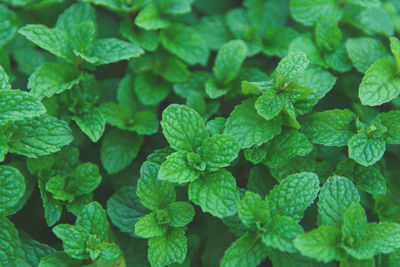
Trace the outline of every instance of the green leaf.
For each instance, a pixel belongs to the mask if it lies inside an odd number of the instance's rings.
[[[135,226],[135,234],[140,237],[145,238],[149,238],[163,236],[167,232],[169,225],[167,224],[163,224],[159,223],[157,213],[157,211],[149,214],[145,216],[138,221]]]
[[[377,167],[371,166],[366,167],[358,164],[352,160],[348,159],[338,163],[336,173],[337,175],[344,176],[348,178],[353,181],[358,188],[371,194],[375,194],[380,195],[385,194],[387,190],[386,182],[385,178]]]
[[[0,246],[0,264],[7,266],[14,266],[14,261],[17,254],[18,247],[20,246],[20,242],[17,231],[14,226],[6,217],[0,216],[0,241],[1,239]]]
[[[292,129],[283,132],[279,135],[275,137],[268,143],[266,152],[267,154],[265,160],[262,162],[271,168],[276,168],[284,165],[289,162],[290,159],[296,156],[305,156],[313,150],[313,146],[304,134]]]
[[[217,79],[222,83],[227,84],[237,77],[242,64],[246,57],[247,53],[247,48],[245,43],[241,40],[234,40],[226,43],[220,48],[217,54],[214,65],[213,71]]]
[[[397,66],[389,59],[382,59],[372,64],[365,74],[360,85],[359,90],[359,97],[363,105],[374,106],[380,105],[390,101],[397,97],[400,93],[400,79],[397,75]]]
[[[346,48],[348,55],[352,62],[354,67],[360,72],[365,73],[372,64],[377,61],[388,56],[387,50],[383,44],[379,40],[369,37],[361,37],[357,38],[351,38],[346,41]]]
[[[262,260],[268,256],[269,251],[266,247],[262,242],[261,238],[252,232],[248,232],[238,239],[226,250],[221,262],[220,267],[229,267],[233,266],[238,267],[256,267]]]
[[[290,217],[277,215],[277,216],[272,217],[271,223],[267,226],[267,232],[262,235],[262,239],[264,243],[268,246],[284,251],[293,253],[297,251],[293,244],[293,240],[300,235],[304,233],[303,227]]]
[[[225,126],[226,120],[225,118],[221,117],[216,117],[213,119],[208,121],[206,125],[206,126],[208,130],[211,135],[222,134]]]
[[[43,257],[40,260],[38,267],[56,267],[54,266],[63,267],[80,267],[81,265],[80,261],[69,257],[65,252],[61,251],[57,251],[57,252],[51,254]]]
[[[257,113],[265,119],[270,120],[274,118],[279,115],[279,114],[289,100],[289,93],[285,92],[281,93],[278,94],[275,90],[268,90],[261,95],[263,96],[258,97],[256,102],[255,103],[255,107],[257,111]]]
[[[63,13],[58,17],[57,22],[55,27],[63,31],[69,35],[67,36],[73,36],[79,25],[84,22],[91,21],[95,21],[96,17],[95,10],[89,3],[76,3],[65,9]]]
[[[383,254],[387,254],[392,252],[400,248],[400,225],[396,223],[383,222],[378,224],[376,223],[371,223],[367,225],[367,230],[366,237],[358,244],[349,249],[346,249],[349,254],[358,259],[366,259],[371,258],[375,255],[383,253]]]
[[[238,140],[241,149],[251,147],[254,145],[260,145],[266,142],[276,135],[280,133],[281,129],[281,118],[277,117],[269,122],[259,115],[254,107],[255,97],[244,101],[235,107],[227,120],[224,131],[224,134],[232,135]]]
[[[252,192],[248,191],[242,199],[237,203],[237,207],[238,215],[243,224],[249,229],[257,229],[256,227],[260,224],[264,226],[268,225],[270,218],[270,211],[269,207],[266,202],[261,199],[260,195]]]
[[[128,233],[134,237],[135,225],[139,219],[147,214],[148,210],[142,206],[138,197],[136,194],[136,187],[128,186],[123,187],[116,193],[108,199],[107,204],[107,213],[111,220],[113,224],[117,226],[122,232]]]
[[[31,95],[25,92],[17,90],[0,90],[0,122],[10,120],[16,120],[24,118],[29,118],[33,117],[38,116],[46,112],[45,107],[40,103],[38,99]]]
[[[151,73],[144,73],[136,75],[134,84],[135,92],[142,103],[146,105],[156,105],[163,101],[168,95],[170,91],[170,86],[167,82],[162,79]]]
[[[292,52],[294,53],[290,53],[280,61],[275,71],[278,78],[279,77],[281,76],[290,81],[296,78],[299,74],[303,73],[306,68],[308,67],[309,63],[309,61],[306,54],[302,52]]]
[[[105,137],[102,143],[101,150],[101,161],[104,167],[109,174],[113,174],[119,172],[130,164],[137,155],[143,142],[143,137],[138,135],[134,133],[124,131],[116,130],[111,130]]]
[[[329,15],[337,21],[341,18],[342,12],[339,7],[339,0],[326,0],[320,1],[322,0],[291,0],[290,3],[290,12],[294,20],[304,25],[308,26],[312,26],[316,22],[319,17],[326,14]]]
[[[309,232],[298,237],[294,240],[294,244],[296,248],[300,251],[302,255],[327,263],[333,260],[339,260],[345,256],[344,250],[340,248],[341,240],[341,234],[340,230],[332,226],[322,225],[316,229]]]
[[[74,226],[66,224],[59,224],[52,229],[54,233],[57,237],[63,241],[63,248],[66,253],[71,257],[75,259],[85,259],[89,258],[89,254],[86,250],[86,242],[89,237],[89,233],[85,229],[80,226]]]
[[[21,28],[20,28],[18,32],[37,45],[55,55],[68,61],[70,61],[73,56],[71,50],[68,36],[65,32],[57,28],[53,29],[48,28],[44,25],[38,24],[28,24]]]
[[[79,226],[86,230],[89,234],[94,235],[100,239],[101,241],[105,241],[107,237],[108,229],[108,224],[106,212],[98,202],[90,202],[89,204],[85,205],[80,214],[77,218],[75,225],[79,227]]]
[[[94,142],[96,142],[100,139],[103,134],[105,127],[106,121],[102,113],[101,109],[97,108],[94,109],[89,111],[81,116],[77,116],[73,117],[73,119],[77,124],[82,131],[83,132]]]
[[[366,34],[371,35],[380,34],[378,35],[392,36],[394,33],[394,26],[392,20],[388,14],[382,6],[373,6],[364,9],[358,14],[357,14],[352,22],[353,25],[358,28],[365,32]]]
[[[204,139],[208,137],[208,133],[203,120],[199,114],[192,109],[184,105],[171,104],[163,111],[162,116],[161,126],[163,130],[163,133],[171,147],[177,150],[184,150],[190,152],[195,152],[197,148],[201,146]]]
[[[161,30],[160,35],[160,40],[165,49],[177,56],[185,62],[190,65],[194,65],[198,63],[205,66],[209,56],[209,51],[206,43],[193,28],[188,27],[181,24],[173,24],[165,29]]]
[[[2,66],[0,64],[0,90],[10,90],[11,88],[10,80],[7,74]]]
[[[213,50],[218,50],[226,43],[230,40],[233,39],[228,29],[223,16],[221,15],[214,15],[212,16],[205,16],[201,18],[193,26],[198,33],[202,38],[202,39],[207,41],[208,47]]]
[[[289,47],[289,53],[298,53],[300,52],[305,53],[310,63],[316,65],[323,67],[326,67],[326,63],[322,60],[321,54],[317,47],[314,43],[313,37],[310,33],[306,33],[299,36],[290,42]]]
[[[164,12],[168,14],[183,14],[187,13],[191,11],[191,4],[195,1],[193,0],[161,0],[160,3],[160,7],[162,10]]]
[[[104,39],[100,39],[96,40],[93,44],[92,51],[92,56],[98,58],[95,64],[98,65],[102,65],[117,62],[123,60],[127,60],[136,57],[138,57],[144,53],[144,50],[128,42],[123,41],[115,38],[108,38]]]
[[[158,164],[151,162],[144,162],[140,170],[140,178],[137,184],[137,194],[140,199],[140,202],[146,207],[154,211],[158,209],[164,209],[170,204],[176,201],[176,194],[174,188],[172,184],[166,181],[161,180],[157,178],[160,167]]]
[[[151,265],[151,266],[160,267],[168,265],[172,263],[182,263],[186,257],[187,251],[187,240],[182,229],[176,228],[172,228],[162,236],[149,239],[148,259]]]
[[[391,37],[389,38],[390,42],[390,48],[392,53],[394,57],[396,62],[397,68],[400,68],[400,40],[395,37]]]
[[[278,186],[275,186],[268,197],[271,209],[271,216],[279,215],[284,216],[288,216],[297,221],[301,220],[304,216],[304,212],[314,201],[320,189],[318,176],[315,173],[303,172],[301,173],[293,174],[282,180]]]
[[[72,66],[62,63],[45,63],[45,64],[36,69],[34,73],[30,76],[27,87],[31,90],[31,94],[36,97],[42,99],[45,97],[50,97],[56,94],[59,94],[65,91],[70,89],[77,84],[84,78],[84,74]]]
[[[5,45],[15,37],[15,34],[17,30],[17,18],[16,13],[6,7],[6,2],[3,3],[5,4],[0,5],[0,18],[1,28],[0,41],[0,45],[1,47]]]
[[[170,225],[173,227],[182,227],[188,224],[192,221],[195,214],[194,208],[193,207],[190,203],[181,201],[182,202],[176,202],[169,204],[167,208],[170,219],[171,220]]]
[[[34,158],[57,152],[64,146],[70,143],[73,139],[71,131],[66,122],[47,115],[41,115],[43,116],[28,120],[20,120],[15,122],[12,129],[12,133],[7,143],[8,148],[10,152],[19,154],[30,158]]]
[[[342,38],[342,34],[340,29],[337,24],[336,20],[328,15],[329,16],[322,16],[317,20],[315,28],[315,38],[317,46],[321,49],[327,51],[332,51],[336,49],[340,43]]]
[[[138,15],[136,16],[135,20],[135,24],[142,28],[146,30],[154,30],[164,28],[169,26],[170,25],[170,21],[164,18],[163,18],[157,5],[158,4],[152,3],[154,4],[150,4],[140,11]]]
[[[232,161],[237,158],[239,151],[239,144],[237,140],[233,136],[225,135],[218,134],[211,137],[204,139],[202,146],[198,150],[202,160],[203,160],[207,163],[207,167],[211,169],[220,168],[229,166]]]
[[[41,179],[38,180],[38,185],[40,193],[43,203],[44,210],[44,214],[47,225],[51,227],[52,226],[60,219],[62,213],[63,207],[62,202],[59,201],[54,199],[53,198],[48,191],[46,191],[45,185],[46,185],[44,181]]]
[[[350,139],[354,134],[356,130],[355,123],[355,114],[349,110],[346,109],[342,110],[337,109],[333,110],[329,110],[322,112],[317,112],[305,119],[303,125],[304,133],[310,138],[312,142],[316,144],[320,144],[328,146],[342,146],[346,145]]]
[[[343,217],[342,234],[342,240],[344,249],[350,254],[352,254],[352,247],[355,247],[361,244],[367,236],[367,217],[365,213],[364,208],[359,204],[355,204],[348,208],[345,212]]]
[[[195,169],[190,166],[187,159],[187,153],[182,151],[178,151],[166,157],[168,158],[161,164],[158,176],[159,179],[179,184],[183,184],[194,181],[199,177],[200,173]]]
[[[318,211],[320,215],[322,223],[325,225],[341,227],[343,220],[343,216],[347,208],[355,204],[359,203],[360,197],[358,191],[352,182],[347,179],[348,178],[337,176],[333,176],[328,178],[328,180],[322,188],[319,196],[318,207]]]
[[[73,194],[68,192],[65,188],[66,182],[66,177],[61,176],[57,175],[52,177],[47,181],[46,186],[46,190],[51,193],[52,197],[57,200],[72,202],[74,200],[74,196]]]
[[[376,116],[376,120],[380,122],[387,129],[383,136],[387,144],[400,144],[400,111],[396,110],[395,110],[390,111],[385,113],[381,113]]]
[[[368,137],[366,133],[358,133],[352,137],[349,141],[348,145],[349,157],[353,159],[358,163],[364,166],[369,166],[374,164],[381,159],[386,149],[385,142],[384,138],[372,138]]]
[[[113,260],[117,258],[121,253],[121,251],[119,247],[114,243],[102,243],[101,248],[101,252],[100,256],[103,258],[110,260]]]
[[[190,184],[188,189],[189,199],[194,203],[200,206],[204,212],[208,212],[217,217],[222,218],[236,214],[236,204],[240,199],[239,192],[236,187],[236,180],[229,172],[221,168],[220,170],[203,174],[200,178]]]
[[[29,264],[32,266],[38,266],[41,258],[45,256],[55,252],[55,250],[49,246],[36,241],[29,236],[29,235],[24,232],[21,231],[18,233],[20,237],[21,245],[18,250],[18,253],[17,260]]]
[[[92,192],[100,185],[102,178],[97,165],[88,162],[82,164],[77,167],[75,171],[72,172],[71,176],[66,188],[70,192],[76,196],[80,196],[88,194]]]
[[[277,27],[272,27],[267,31],[263,37],[263,53],[269,56],[277,56],[281,58],[288,54],[289,45],[292,40],[298,36],[297,31],[292,28],[288,27],[280,26],[275,26]]]

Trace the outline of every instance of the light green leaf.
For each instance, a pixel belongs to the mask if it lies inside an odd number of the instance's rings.
[[[67,255],[64,251],[58,251],[52,254],[42,257],[38,266],[39,267],[80,267],[81,265],[80,261],[72,258]]]
[[[116,130],[114,129],[107,134],[103,140],[101,147],[101,161],[104,167],[110,175],[119,172],[130,164],[137,155],[143,142],[143,137],[131,132]]]
[[[296,78],[299,74],[303,73],[306,68],[308,67],[309,63],[309,61],[306,54],[302,52],[294,52],[290,53],[280,61],[275,71],[277,76],[281,76],[290,81]]]
[[[322,16],[317,20],[315,28],[315,38],[317,46],[321,49],[327,51],[332,51],[336,49],[340,43],[342,36],[341,31],[337,24],[337,21],[328,14],[328,16]]]
[[[20,28],[18,32],[37,45],[55,55],[68,61],[73,57],[72,52],[67,34],[63,31],[59,29],[50,29],[44,25],[38,24],[28,24],[21,28]]]
[[[321,217],[321,222],[325,225],[340,227],[343,221],[343,216],[347,208],[355,204],[359,203],[360,197],[358,191],[352,182],[347,179],[348,178],[337,176],[333,176],[328,178],[328,180],[322,188],[319,196],[318,207],[318,211]]]
[[[0,90],[10,90],[11,88],[10,80],[7,74],[2,66],[0,64]]]
[[[240,199],[239,192],[236,187],[236,180],[229,172],[221,168],[220,170],[203,174],[200,178],[190,184],[188,189],[189,199],[194,203],[200,206],[204,212],[208,212],[217,217],[222,218],[236,214],[236,204]]]
[[[43,116],[28,120],[20,120],[15,122],[12,128],[12,133],[7,143],[8,148],[11,153],[16,153],[30,158],[34,158],[57,152],[64,146],[70,143],[73,139],[71,131],[66,122],[47,115],[41,115]]]
[[[318,176],[316,174],[308,172],[303,172],[301,173],[293,174],[282,180],[278,186],[275,186],[268,197],[271,209],[271,216],[279,215],[284,216],[288,216],[297,221],[301,220],[304,216],[304,212],[314,201],[320,189]]]
[[[80,226],[76,226],[65,224],[59,224],[52,229],[54,233],[57,237],[63,241],[63,248],[66,253],[71,257],[77,259],[85,259],[89,258],[89,254],[86,250],[86,241],[88,240],[89,236],[88,232]]]
[[[70,178],[66,188],[69,192],[73,193],[75,196],[79,196],[89,194],[95,190],[100,184],[102,178],[97,165],[88,162],[80,165],[73,171]]]
[[[246,57],[247,53],[247,48],[245,43],[241,40],[234,40],[226,43],[220,48],[217,54],[214,65],[213,71],[217,79],[222,83],[227,84],[237,77],[242,64]]]
[[[168,224],[160,224],[158,220],[159,220],[157,216],[157,212],[153,212],[149,214],[140,219],[135,225],[135,234],[140,237],[144,238],[148,238],[157,237],[164,235],[167,231],[169,226]]]
[[[191,4],[195,1],[193,0],[161,0],[160,3],[160,7],[163,12],[174,15],[183,14],[187,13],[191,11]]]
[[[173,227],[182,227],[190,223],[195,215],[195,212],[193,207],[190,203],[181,201],[182,202],[176,202],[169,204],[167,208],[169,216],[170,216],[170,225]]]
[[[136,187],[126,186],[121,188],[118,192],[109,198],[107,202],[107,213],[111,220],[113,224],[117,226],[122,232],[128,233],[134,237],[135,225],[139,219],[147,214],[148,210],[142,206],[136,193]]]
[[[74,35],[74,33],[82,22],[90,22],[95,21],[96,17],[95,10],[89,3],[76,3],[65,9],[63,13],[58,17],[57,22],[55,27],[67,33],[70,37]]]
[[[44,214],[47,225],[51,227],[52,226],[60,219],[62,212],[63,208],[63,204],[59,201],[54,199],[53,198],[50,193],[46,190],[45,186],[46,186],[45,182],[41,179],[38,180],[38,185],[40,193],[43,203],[44,210]]]
[[[137,194],[140,199],[141,203],[146,207],[154,211],[158,209],[164,209],[170,204],[176,201],[176,194],[173,185],[169,182],[158,179],[158,174],[160,167],[157,163],[149,162],[145,161],[141,167],[140,172],[140,178],[137,184]]]
[[[232,161],[237,158],[239,151],[239,144],[237,140],[233,136],[225,135],[218,134],[211,137],[204,139],[202,146],[198,150],[202,160],[203,160],[207,163],[207,167],[211,169],[220,168],[229,166]]]
[[[381,159],[386,149],[385,142],[383,138],[372,138],[368,137],[366,133],[358,133],[352,137],[349,141],[348,146],[349,157],[353,159],[358,163],[364,166],[369,166],[374,164]]]
[[[293,240],[300,235],[304,233],[303,227],[290,217],[277,215],[277,216],[272,217],[271,223],[267,226],[267,232],[262,235],[262,240],[267,246],[275,248],[286,252],[293,253],[297,251],[293,244]]]
[[[266,120],[258,114],[254,106],[256,99],[252,98],[244,101],[235,107],[227,120],[225,127],[224,134],[232,135],[238,140],[241,149],[251,147],[254,145],[260,145],[266,142],[276,135],[280,133],[282,124],[280,116],[270,121]]]
[[[218,50],[226,43],[230,40],[233,39],[228,29],[223,16],[221,15],[214,15],[212,16],[205,16],[199,19],[193,26],[198,33],[202,38],[204,40],[206,40],[208,47],[213,50]]]
[[[281,58],[288,54],[289,45],[292,40],[298,36],[297,31],[292,28],[288,27],[280,26],[275,26],[277,27],[272,27],[267,31],[263,37],[263,53],[269,56],[277,56]]]
[[[390,101],[399,96],[400,92],[400,79],[397,75],[398,70],[396,65],[389,59],[382,59],[372,64],[365,74],[360,85],[359,90],[359,97],[363,105],[373,106],[377,106]]]
[[[4,266],[15,266],[15,257],[17,254],[18,249],[21,244],[18,235],[18,233],[14,226],[6,217],[0,216],[0,241],[1,239],[0,246],[0,264]]]
[[[151,265],[155,267],[161,267],[175,263],[182,263],[186,257],[187,251],[187,240],[182,229],[176,228],[171,228],[167,233],[162,236],[153,238],[152,237],[149,241],[148,259]]]
[[[75,225],[81,227],[86,230],[89,234],[94,235],[102,241],[106,241],[108,230],[108,224],[106,212],[98,202],[90,202],[89,204],[85,205],[80,214],[77,218]]]
[[[174,183],[183,184],[194,181],[199,177],[200,173],[195,169],[190,166],[187,159],[187,153],[182,151],[178,151],[166,157],[168,158],[161,164],[158,175],[158,179],[168,181]]]
[[[94,142],[96,142],[100,139],[103,134],[105,127],[106,121],[101,111],[101,109],[97,108],[93,109],[79,117],[77,116],[73,117],[73,119],[77,124],[82,131],[83,132]]]
[[[342,176],[346,177],[353,181],[358,188],[371,194],[375,194],[380,195],[385,194],[387,190],[386,181],[380,170],[374,166],[370,166],[366,167],[358,164],[354,161],[350,159],[347,159],[337,164],[336,174]]]
[[[312,26],[317,20],[320,16],[327,14],[331,16],[336,20],[340,19],[342,15],[342,11],[339,7],[339,0],[290,0],[290,12],[294,20],[298,22],[307,26]]]
[[[369,37],[361,37],[357,38],[351,38],[346,41],[346,48],[348,55],[352,62],[354,67],[360,72],[365,73],[372,64],[377,61],[388,56],[388,53],[384,45],[377,39]]]
[[[195,152],[197,148],[201,146],[204,139],[208,137],[208,133],[203,120],[199,114],[192,109],[184,105],[171,104],[163,111],[161,124],[163,131],[163,133],[171,147],[177,150],[184,150],[190,152]]]
[[[324,67],[326,67],[326,63],[322,60],[321,54],[317,47],[314,43],[313,36],[309,33],[305,33],[292,40],[290,44],[289,45],[289,53],[298,53],[300,52],[305,53],[310,63],[316,65]]]
[[[238,239],[226,250],[221,262],[220,267],[229,267],[233,266],[238,267],[254,267],[258,266],[261,261],[268,256],[269,250],[262,242],[261,238],[252,232],[248,232]]]
[[[396,110],[394,110],[384,113],[380,113],[380,114],[376,116],[376,120],[380,122],[387,129],[383,136],[387,144],[400,144],[400,111]]]
[[[294,240],[294,244],[296,248],[300,251],[302,255],[327,263],[333,260],[339,260],[345,256],[345,253],[341,247],[340,249],[341,239],[341,234],[340,230],[333,226],[322,225],[316,229],[298,237]]]
[[[244,196],[237,204],[237,209],[239,218],[246,227],[250,229],[256,229],[257,225],[265,226],[268,225],[270,218],[270,211],[269,207],[265,201],[261,199],[260,195],[249,191],[247,191]]]
[[[328,146],[342,146],[346,145],[350,139],[354,134],[356,130],[355,123],[355,114],[349,110],[346,109],[342,110],[337,109],[333,110],[329,110],[315,113],[304,120],[303,124],[304,133],[310,138],[312,142],[316,144],[320,144]]]
[[[181,24],[173,24],[160,32],[160,40],[165,49],[174,54],[184,61],[190,65],[194,65],[198,63],[205,66],[209,56],[209,51],[206,43],[193,28],[188,27]]]
[[[100,39],[96,40],[93,44],[92,51],[92,56],[98,58],[95,64],[98,65],[102,65],[117,62],[123,60],[127,60],[136,57],[138,57],[144,53],[144,50],[128,42],[123,41],[115,38],[108,38],[104,39]]]
[[[261,95],[263,96],[258,97],[256,102],[255,103],[255,107],[257,111],[257,113],[265,119],[270,120],[274,118],[279,115],[279,114],[289,100],[289,93],[285,92],[279,94],[274,90],[268,90]]]
[[[146,30],[154,30],[164,28],[169,26],[170,25],[170,21],[164,18],[163,18],[157,5],[158,4],[152,3],[154,4],[150,4],[140,11],[138,15],[136,16],[135,20],[135,24],[142,28]]]
[[[275,137],[268,143],[266,151],[266,159],[262,162],[271,168],[275,168],[280,167],[288,163],[290,159],[296,156],[305,156],[313,150],[313,146],[306,136],[296,130],[291,129],[283,131],[280,135]]]
[[[344,249],[351,254],[352,247],[356,247],[366,239],[367,235],[367,217],[364,208],[359,204],[355,204],[348,208],[345,212],[343,217],[342,234],[342,240]]]
[[[373,35],[377,34],[387,36],[392,36],[394,33],[394,26],[392,21],[390,17],[383,7],[378,5],[379,6],[374,6],[363,9],[360,13],[355,16],[352,24],[356,27],[360,29],[369,35]]]
[[[40,99],[42,99],[45,97],[50,97],[56,94],[59,94],[65,91],[71,89],[75,85],[79,83],[84,77],[84,73],[79,71],[71,65],[69,65],[62,63],[45,63],[45,64],[36,69],[35,72],[30,75],[27,87],[31,90],[31,94]]]
[[[24,118],[29,118],[33,117],[38,116],[46,112],[45,107],[41,104],[39,100],[33,96],[25,92],[17,90],[0,90],[0,122],[10,120],[16,120]]]

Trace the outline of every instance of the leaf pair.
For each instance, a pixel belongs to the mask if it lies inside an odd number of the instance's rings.
[[[400,225],[388,222],[382,223],[367,223],[367,218],[364,210],[359,203],[360,197],[356,188],[348,179],[344,177],[335,176],[329,178],[327,183],[322,187],[320,195],[318,205],[322,223],[320,227],[296,238],[294,244],[299,251],[304,255],[313,258],[319,261],[328,262],[333,260],[337,260],[344,264],[359,263],[362,261],[373,261],[374,254],[389,253],[400,247]]]
[[[52,229],[55,235],[63,241],[63,249],[70,257],[82,260],[90,258],[91,260],[95,260],[100,257],[112,260],[117,258],[121,253],[118,246],[116,244],[107,242],[108,238],[108,223],[106,213],[99,203],[95,202],[91,202],[83,208],[74,225],[64,224],[59,224]]]
[[[236,212],[235,204],[239,199],[239,195],[234,177],[228,172],[220,168],[229,166],[232,161],[236,158],[239,152],[239,144],[233,136],[217,134],[210,137],[204,122],[198,113],[186,106],[182,105],[172,104],[164,110],[161,123],[164,135],[172,148],[178,151],[166,157],[166,161],[162,163],[158,175],[158,179],[169,181],[174,183],[183,184],[190,182],[189,189],[189,199],[201,206],[203,210],[221,218],[232,215]]]
[[[245,195],[238,203],[238,215],[241,221],[247,227],[247,232],[230,246],[226,252],[221,262],[221,266],[257,266],[261,260],[268,256],[271,248],[277,249],[281,251],[292,253],[297,251],[293,244],[293,240],[298,236],[305,233],[302,227],[298,222],[303,218],[306,208],[312,204],[317,196],[319,191],[319,180],[316,174],[304,172],[288,176],[267,195],[264,202],[258,194],[247,191]]]
[[[141,177],[138,181],[137,190],[137,194],[143,206],[149,208],[152,212],[138,220],[135,225],[135,235],[145,238],[149,238],[149,247],[148,258],[152,266],[164,266],[176,262],[182,263],[186,257],[187,247],[187,243],[183,228],[192,221],[195,214],[193,206],[187,202],[181,201],[176,202],[176,195],[175,190],[172,184],[166,181],[158,180],[157,175],[160,167],[157,163],[146,161],[141,168]]]
[[[382,158],[386,148],[386,144],[399,144],[400,112],[394,111],[379,114],[368,126],[356,120],[356,115],[349,110],[336,110],[330,110],[322,112],[318,112],[306,118],[304,122],[304,133],[310,138],[313,143],[329,146],[342,146],[347,145],[349,149],[349,157],[353,159],[358,163],[364,166],[369,166],[374,164]],[[356,134],[356,127],[358,130]]]

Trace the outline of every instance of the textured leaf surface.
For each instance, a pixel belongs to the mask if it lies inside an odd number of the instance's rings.
[[[89,235],[85,229],[79,226],[74,226],[66,224],[59,224],[53,228],[53,231],[56,236],[63,241],[63,248],[66,253],[71,257],[77,259],[87,259],[89,256],[85,248],[87,239]]]
[[[267,204],[258,194],[248,191],[242,199],[237,203],[237,207],[238,215],[243,224],[248,228],[251,229],[251,228],[255,229],[257,223],[260,222],[266,226],[270,218],[270,210]]]
[[[77,218],[75,225],[80,226],[88,232],[89,234],[94,235],[103,241],[107,238],[108,228],[108,224],[106,212],[98,202],[92,202],[86,205],[85,205],[80,214]]]
[[[106,39],[99,39],[94,42],[92,49],[92,56],[93,56],[98,58],[97,65],[102,65],[120,61],[123,60],[127,60],[134,57],[138,57],[144,53],[144,50],[128,42],[123,41],[115,38],[108,38]]]
[[[211,168],[215,168],[226,167],[238,156],[239,150],[239,145],[238,141],[234,137],[227,135],[221,135],[217,134],[204,140],[202,145],[200,149],[200,155],[202,159],[207,163],[207,167]]]
[[[40,103],[38,99],[25,92],[17,90],[0,90],[0,121],[13,120],[17,120],[22,118],[26,118],[38,116],[42,114],[46,111],[45,107]]]
[[[100,109],[94,109],[86,113],[79,117],[75,117],[73,118],[79,127],[93,142],[97,142],[101,137],[102,136],[105,129],[106,120],[105,119]]]
[[[222,218],[236,214],[236,203],[240,200],[239,192],[236,187],[236,182],[234,177],[227,171],[222,169],[218,171],[207,173],[202,176],[197,180],[189,185],[189,199],[193,202],[201,207],[204,212],[208,212],[217,217]]]
[[[336,176],[332,176],[322,188],[319,196],[318,207],[319,214],[320,214],[322,223],[326,225],[337,226],[342,225],[343,215],[347,208],[360,201],[360,197],[358,191],[355,187],[353,183],[344,177]]]
[[[307,67],[309,63],[309,61],[305,53],[301,52],[293,52],[288,55],[281,60],[278,65],[275,71],[278,76],[282,76],[286,79],[290,80],[294,79],[297,75],[301,74]]]
[[[0,165],[0,214],[8,215],[9,209],[13,207],[22,197],[25,191],[25,185],[24,178],[20,172],[17,169],[10,166]]]
[[[194,208],[191,204],[187,202],[181,201],[182,202],[177,202],[169,204],[167,208],[170,219],[171,220],[170,225],[173,227],[182,227],[188,224],[192,221],[195,214]]]
[[[244,101],[240,104],[236,106],[232,112],[227,120],[225,127],[224,134],[233,135],[239,142],[241,149],[250,147],[254,145],[260,145],[266,142],[276,135],[280,133],[281,129],[281,118],[279,117],[271,121],[267,121],[259,115],[254,107],[255,99],[253,98]]]
[[[353,159],[358,163],[365,166],[369,166],[374,164],[381,159],[386,149],[385,142],[383,138],[370,138],[364,133],[358,133],[352,137],[349,141],[348,145],[349,151],[349,157]]]
[[[192,168],[189,165],[187,161],[187,153],[180,151],[181,152],[176,152],[168,156],[166,161],[161,164],[158,175],[158,179],[168,181],[174,183],[183,184],[189,182],[195,181],[200,175],[198,171]]]
[[[294,0],[290,2],[290,12],[293,18],[297,21],[307,26],[312,26],[315,22],[321,15],[328,14],[334,18],[340,19],[341,15],[341,11],[339,8],[339,4],[337,0]]]
[[[15,258],[14,258],[17,254],[18,247],[20,246],[20,242],[17,231],[14,226],[6,217],[0,216],[0,241],[1,239],[0,246],[0,263],[5,266],[14,266],[14,262]]]

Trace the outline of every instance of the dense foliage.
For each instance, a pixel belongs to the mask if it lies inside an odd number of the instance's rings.
[[[77,2],[62,0],[0,0],[0,267],[144,266],[301,267],[333,266],[350,267],[400,267],[400,108],[400,39],[400,0],[85,0]]]

